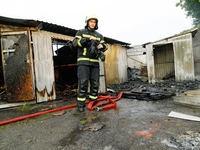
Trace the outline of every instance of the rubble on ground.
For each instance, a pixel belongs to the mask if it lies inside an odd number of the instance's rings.
[[[109,89],[111,89],[115,92],[111,92],[111,90],[108,91],[108,94],[115,95],[122,91],[132,91],[139,92],[160,93],[168,93],[166,92],[174,93],[177,95],[183,95],[184,92],[191,90],[200,89],[200,82],[199,80],[191,81],[180,81],[176,82],[174,78],[171,78],[167,80],[164,80],[161,82],[153,84],[147,83],[149,82],[137,81],[139,80],[125,82],[120,84],[110,84],[106,87]]]
[[[76,83],[72,85],[64,84],[56,84],[56,91],[57,97],[63,97],[67,98],[76,97],[77,96],[77,92],[78,84]]]
[[[187,132],[180,136],[175,137],[171,137],[171,138],[167,140],[164,140],[161,142],[169,147],[178,148],[187,149],[191,149],[191,150],[195,149],[199,149],[200,145],[200,132],[198,131],[194,132],[196,131],[187,131]]]
[[[148,79],[147,74],[141,74],[141,73],[140,69],[136,68],[132,68],[128,67],[127,70],[128,77],[128,81],[136,81],[141,80],[146,82]]]

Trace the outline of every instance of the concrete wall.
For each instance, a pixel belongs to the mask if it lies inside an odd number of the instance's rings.
[[[193,47],[194,61],[194,71],[195,77],[196,79],[200,79],[200,30],[198,29],[197,33],[195,35],[192,39],[193,43]]]
[[[106,78],[107,84],[117,84],[122,83],[126,81],[127,81],[127,65],[126,48],[124,47],[119,46],[115,45],[112,45],[108,44],[108,49],[105,53],[106,57],[105,66],[106,74]]]

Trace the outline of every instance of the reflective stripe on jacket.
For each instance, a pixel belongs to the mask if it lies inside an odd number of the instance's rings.
[[[93,37],[100,42],[103,46],[103,47],[104,48],[100,49],[103,53],[104,52],[107,50],[107,45],[104,40],[102,35],[96,31],[91,31],[87,29],[82,29],[77,32],[75,38],[74,46],[77,47],[77,65],[91,65],[97,67],[99,67],[99,60],[96,53],[92,54],[91,53],[87,51],[90,47],[92,43],[91,41],[87,43],[87,44],[83,46],[80,41],[81,41],[82,38],[88,38]]]

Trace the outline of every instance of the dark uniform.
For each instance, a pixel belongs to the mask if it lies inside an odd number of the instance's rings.
[[[95,53],[91,53],[91,46],[93,41],[90,40],[90,37],[94,37],[96,41],[97,41],[104,46],[101,50],[100,48],[100,53],[101,53],[107,50],[107,45],[104,40],[102,35],[99,33],[95,31],[98,27],[97,25],[98,21],[98,19],[94,16],[93,16],[86,19],[86,25],[85,29],[79,30],[76,34],[75,38],[73,42],[74,47],[77,47],[77,62],[78,70],[77,68],[78,84],[77,108],[84,108],[85,106],[86,95],[88,87],[88,81],[90,81],[90,91],[89,100],[92,101],[97,99],[98,98],[99,80],[99,54]],[[96,21],[96,25],[94,30],[90,29],[88,25],[88,21],[91,19],[95,19]]]

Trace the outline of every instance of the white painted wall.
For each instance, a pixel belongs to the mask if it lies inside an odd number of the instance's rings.
[[[136,46],[131,48],[127,50],[127,63],[128,67],[133,68],[137,68],[141,70],[143,66],[146,66],[147,64],[146,58],[146,54],[143,53],[146,53],[146,49],[142,47],[142,45],[138,46]]]

